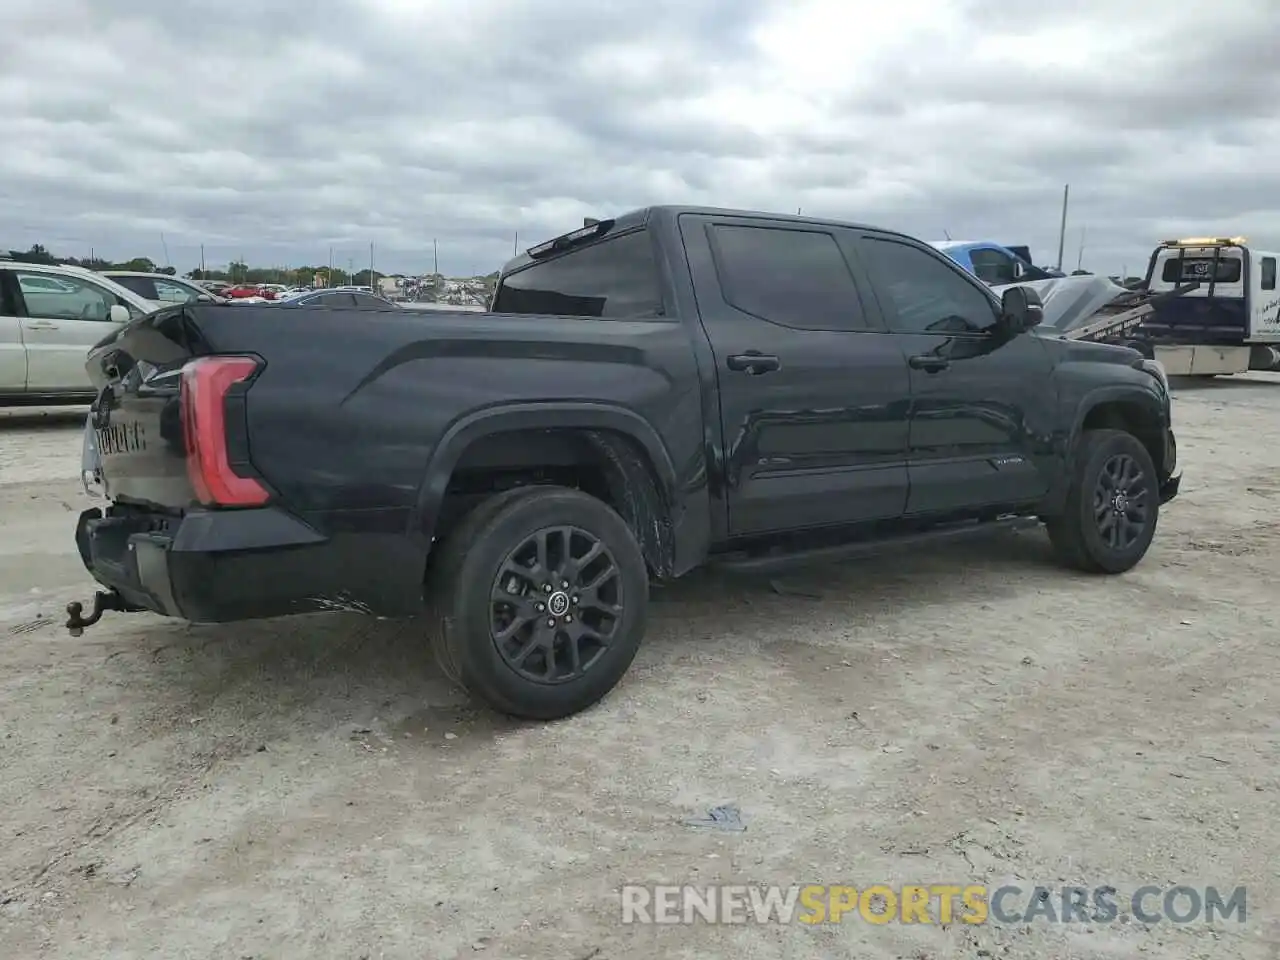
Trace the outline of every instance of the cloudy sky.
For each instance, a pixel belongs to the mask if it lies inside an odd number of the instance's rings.
[[[688,202],[830,216],[896,227],[920,236],[1027,242],[1039,263],[1055,262],[1063,183],[1072,184],[1065,266],[1074,269],[1084,231],[1083,265],[1099,272],[1137,271],[1157,240],[1180,235],[1245,234],[1258,246],[1280,247],[1280,49],[1275,0],[1143,0],[1012,5],[991,0],[436,0],[129,0],[2,0],[0,12],[0,249],[42,244],[69,255],[145,256],[186,269],[198,264],[202,242],[210,266],[243,255],[252,263],[290,265],[353,261],[395,271],[430,269],[433,238],[445,273],[488,272],[521,247],[602,216],[655,202]]]

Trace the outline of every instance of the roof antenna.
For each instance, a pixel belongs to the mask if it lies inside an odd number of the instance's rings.
[[[951,242],[952,238],[948,230],[944,228],[944,235],[947,240]]]

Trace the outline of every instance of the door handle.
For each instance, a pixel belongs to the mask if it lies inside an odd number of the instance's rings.
[[[923,370],[932,373],[947,369],[950,365],[950,361],[946,358],[931,354],[911,356],[907,362],[912,369]]]
[[[767,355],[752,351],[743,354],[727,356],[727,365],[730,370],[741,372],[746,372],[752,375],[759,375],[767,372],[779,370],[781,366],[780,357]]]
[[[35,330],[57,329],[58,325],[52,322],[45,320],[28,321],[27,328]]]

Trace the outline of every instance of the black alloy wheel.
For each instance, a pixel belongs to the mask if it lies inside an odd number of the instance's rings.
[[[623,587],[619,567],[610,549],[595,535],[574,525],[541,528],[508,553],[493,580],[490,595],[490,635],[503,661],[522,678],[540,684],[556,684],[577,679],[591,669],[608,649],[624,613]]]
[[[603,501],[576,489],[554,486],[530,486],[495,494],[474,508],[436,546],[426,582],[429,634],[438,664],[449,679],[502,713],[527,719],[550,720],[567,717],[596,703],[618,684],[635,657],[646,631],[649,588],[648,564],[634,533],[617,511]]]
[[[1086,572],[1117,574],[1133,568],[1146,554],[1155,534],[1160,506],[1156,468],[1150,452],[1136,436],[1124,430],[1104,428],[1085,430],[1066,465],[1069,481],[1061,511],[1044,518],[1051,542],[1061,559],[1071,566]]]
[[[1150,487],[1142,467],[1132,455],[1118,452],[1107,459],[1098,475],[1093,498],[1095,522],[1102,541],[1112,550],[1120,551],[1129,549],[1144,534],[1150,515]]]

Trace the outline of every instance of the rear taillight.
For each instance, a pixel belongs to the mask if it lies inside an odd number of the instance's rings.
[[[181,381],[181,407],[188,474],[198,502],[210,506],[256,506],[268,501],[269,492],[258,480],[237,474],[230,463],[228,442],[227,399],[229,391],[237,384],[247,380],[258,368],[260,362],[249,356],[215,356],[195,359],[184,365]]]

